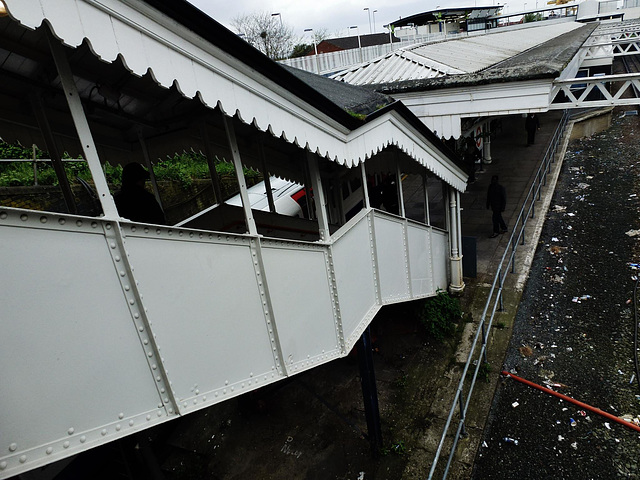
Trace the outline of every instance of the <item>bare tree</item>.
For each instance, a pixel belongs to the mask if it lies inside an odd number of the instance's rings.
[[[243,39],[269,57],[275,60],[280,59],[287,58],[293,49],[295,40],[294,38],[293,27],[283,23],[280,16],[275,16],[267,12],[256,12],[252,13],[239,15],[232,19],[231,24]]]

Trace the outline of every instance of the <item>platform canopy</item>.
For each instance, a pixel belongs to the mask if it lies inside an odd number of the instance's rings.
[[[287,164],[301,147],[337,164],[353,167],[392,145],[459,191],[465,190],[466,177],[447,148],[400,102],[386,104],[364,116],[353,116],[338,104],[263,55],[227,29],[184,0],[168,2],[159,0],[3,0],[9,15],[0,19],[0,74],[2,79],[0,123],[0,138],[45,147],[36,111],[44,112],[60,150],[73,155],[83,154],[74,127],[65,111],[66,104],[50,54],[50,42],[63,43],[102,162],[123,163],[139,157],[140,137],[145,138],[154,154],[201,148],[202,136],[191,132],[206,130],[220,157],[229,157],[222,123],[212,112],[234,117],[245,162],[251,163],[256,141],[256,130],[262,135],[271,161]],[[192,129],[199,122],[201,129]]]

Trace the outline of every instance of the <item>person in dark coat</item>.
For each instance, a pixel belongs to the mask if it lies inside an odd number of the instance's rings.
[[[493,232],[490,238],[496,238],[499,234],[507,232],[507,227],[502,216],[506,206],[506,191],[505,187],[499,184],[498,175],[493,175],[488,189],[486,205],[487,209],[491,209],[493,213],[492,217],[493,227]]]
[[[150,178],[150,174],[143,166],[138,163],[130,163],[124,166],[122,174],[122,183],[120,191],[114,195],[115,204],[121,217],[138,222],[157,224],[166,224],[165,216],[154,195],[145,189],[145,182]]]
[[[533,145],[535,141],[535,136],[536,132],[540,127],[538,117],[533,113],[529,113],[525,121],[525,129],[527,133],[527,146]]]

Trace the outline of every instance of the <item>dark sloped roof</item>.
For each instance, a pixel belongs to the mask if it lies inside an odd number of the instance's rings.
[[[288,66],[283,66],[290,72],[336,104],[347,111],[366,116],[366,122],[371,121],[392,109],[401,116],[427,139],[431,142],[434,147],[446,156],[460,168],[464,168],[458,156],[448,148],[444,142],[439,138],[402,103],[389,96],[374,91],[368,87],[356,86],[352,85]]]
[[[597,24],[589,24],[561,35],[527,51],[479,71],[470,74],[454,75],[374,85],[370,86],[380,93],[389,94],[432,90],[453,87],[470,86],[558,77],[563,70],[574,57],[583,44],[597,26]]]
[[[392,98],[387,95],[376,92],[371,89],[352,85],[292,67],[283,65],[288,71],[326,97],[344,110],[358,114],[368,115],[381,108],[394,102]]]

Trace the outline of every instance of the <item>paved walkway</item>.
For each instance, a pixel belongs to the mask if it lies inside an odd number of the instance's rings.
[[[477,252],[477,280],[491,282],[495,273],[495,265],[500,261],[523,202],[550,141],[562,116],[562,112],[550,112],[539,116],[541,127],[536,136],[535,145],[526,146],[526,136],[524,128],[524,118],[516,115],[502,118],[502,127],[491,142],[492,164],[482,166],[483,172],[476,172],[476,182],[468,186],[467,191],[461,196],[462,208],[462,236],[476,238]],[[489,236],[492,232],[491,211],[486,209],[486,193],[492,175],[499,175],[500,183],[507,189],[507,206],[503,216],[510,232],[492,240]]]

